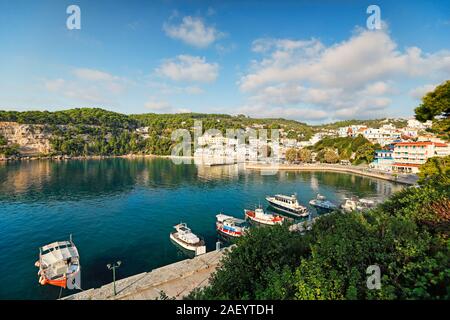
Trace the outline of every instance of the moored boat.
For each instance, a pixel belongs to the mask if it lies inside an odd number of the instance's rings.
[[[183,248],[190,251],[194,251],[196,255],[206,253],[206,247],[204,241],[192,232],[190,228],[187,227],[186,223],[181,223],[174,226],[175,229],[176,230],[170,233],[170,239]]]
[[[325,196],[318,194],[316,197],[316,199],[313,199],[309,201],[309,204],[317,209],[317,210],[326,212],[336,210],[338,207],[333,203],[325,198]]]
[[[247,229],[247,224],[245,220],[237,218],[220,213],[220,214],[216,215],[216,229],[218,233],[226,237],[237,238],[243,236]]]
[[[70,241],[62,241],[54,242],[39,248],[39,259],[34,265],[39,268],[38,274],[40,277],[38,282],[42,285],[51,285],[69,289],[81,289],[81,269],[78,251],[70,236]]]
[[[251,219],[249,220],[262,224],[269,225],[282,224],[283,220],[285,219],[281,216],[272,214],[265,213],[263,209],[261,208],[257,208],[254,210],[248,210],[246,209],[244,210],[246,218]]]
[[[348,198],[347,200],[346,198],[343,204],[341,204],[341,209],[345,212],[349,212],[356,211],[357,209],[357,201],[356,199]]]
[[[307,208],[299,203],[297,199],[296,195],[289,196],[279,194],[272,196],[267,196],[266,199],[269,203],[271,207],[285,213],[298,217],[305,217],[309,215]]]
[[[341,209],[346,212],[359,211],[359,212],[371,209],[372,208],[376,205],[376,201],[375,201],[371,199],[367,199],[363,198],[359,199],[355,197],[351,197],[353,198],[347,198],[341,206]]]

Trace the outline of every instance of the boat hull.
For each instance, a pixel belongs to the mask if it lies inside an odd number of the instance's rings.
[[[171,232],[173,233],[170,233],[170,239],[175,243],[181,247],[189,251],[192,251],[196,253],[196,255],[201,254],[206,252],[206,247],[202,242],[197,244],[190,244],[183,241],[177,237],[175,232]]]
[[[39,278],[38,282],[42,285],[48,285],[55,286],[70,290],[77,289],[81,290],[81,267],[79,261],[79,256],[78,251],[71,238],[70,241],[57,241],[39,248],[39,260],[35,262],[35,266],[39,268],[38,274]]]
[[[255,216],[254,212],[250,210],[244,210],[245,214],[245,217],[254,222],[265,225],[271,225],[282,224],[283,220],[284,219],[274,221],[273,219],[266,219],[260,218]]]
[[[286,208],[276,203],[274,203],[268,200],[270,206],[275,209],[279,211],[290,215],[293,216],[301,218],[306,217],[309,215],[309,212],[302,212],[291,210],[293,209]]]
[[[314,201],[310,201],[309,204],[315,208],[319,213],[326,213],[331,212],[335,210],[338,210],[338,207],[336,206],[325,206],[318,204]]]
[[[220,234],[224,236],[234,238],[238,238],[242,236],[244,234],[240,231],[236,231],[225,228],[219,225],[216,226],[216,231]]]

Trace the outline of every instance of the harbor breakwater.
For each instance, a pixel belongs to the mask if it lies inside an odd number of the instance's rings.
[[[348,173],[386,180],[404,184],[413,185],[417,182],[418,178],[416,174],[396,174],[377,171],[365,168],[361,168],[349,166],[339,165],[313,164],[304,164],[300,165],[288,164],[280,164],[276,165],[252,163],[246,163],[245,169],[250,170],[254,170],[274,172],[278,170],[289,171],[324,171]]]
[[[145,272],[121,279],[116,281],[116,290],[117,294],[114,297],[114,286],[112,282],[99,288],[93,288],[68,296],[62,298],[61,300],[151,300],[160,299],[162,291],[169,298],[181,299],[195,289],[204,287],[209,283],[209,279],[220,264],[221,259],[226,251],[232,248],[228,247],[206,253],[193,258],[184,260],[155,269],[150,272]]]

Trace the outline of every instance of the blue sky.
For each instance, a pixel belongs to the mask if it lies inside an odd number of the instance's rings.
[[[99,107],[124,113],[208,112],[213,113],[245,114],[258,117],[281,117],[313,123],[327,122],[342,119],[411,116],[422,95],[450,77],[450,3],[446,1],[163,1],[67,1],[59,0],[37,1],[16,1],[0,0],[0,110],[57,110],[76,107]],[[381,8],[382,29],[373,31],[366,28],[367,6],[375,3]],[[68,30],[66,26],[66,8],[73,3],[81,8],[81,30]]]

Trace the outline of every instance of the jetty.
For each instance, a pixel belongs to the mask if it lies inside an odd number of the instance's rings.
[[[381,179],[404,184],[413,185],[418,181],[418,176],[414,174],[406,174],[382,172],[372,169],[346,165],[320,164],[303,164],[299,165],[293,164],[271,164],[249,163],[245,163],[245,170],[258,170],[262,172],[266,171],[274,173],[278,171],[323,171],[347,173]]]
[[[117,294],[114,297],[113,283],[107,284],[99,288],[94,288],[61,298],[61,300],[153,300],[160,299],[162,291],[168,299],[181,299],[195,289],[204,287],[209,283],[209,279],[220,264],[221,259],[226,251],[231,249],[228,247],[206,253],[193,258],[184,260],[155,269],[149,272],[142,273],[125,278],[116,281],[116,290]]]

